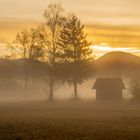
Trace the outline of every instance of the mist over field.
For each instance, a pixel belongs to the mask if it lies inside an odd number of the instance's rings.
[[[24,96],[24,93],[19,91],[17,92],[15,91],[12,93],[11,94],[9,90],[8,92],[3,94],[1,91],[0,96],[0,100],[1,102],[6,101],[18,101],[22,100],[29,101],[47,101],[48,99],[49,94],[46,92],[45,92],[42,90],[36,89],[38,90],[31,90],[26,94],[28,95]],[[79,94],[78,98],[81,100],[86,101],[91,101],[95,102],[96,100],[96,90],[93,90],[92,87],[94,85],[95,81],[95,79],[91,80],[90,80],[81,85],[78,86],[79,90],[78,89]],[[65,84],[62,86],[57,90],[56,91],[54,96],[54,100],[59,101],[63,101],[73,99],[74,96],[72,87],[68,87],[70,86],[67,84]],[[127,89],[123,91],[123,96],[124,100],[130,100],[132,98],[132,94],[130,90],[129,83],[130,83],[129,79],[125,78],[122,80],[124,81],[127,88]]]

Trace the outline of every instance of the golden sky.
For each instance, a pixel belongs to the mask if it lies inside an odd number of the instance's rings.
[[[23,0],[25,1],[17,0],[0,0],[0,43],[1,49],[5,43],[10,41],[14,39],[16,33],[25,28],[35,27],[35,26],[44,21],[44,19],[42,15],[48,4],[54,2],[58,3],[62,3],[62,4],[65,9],[67,13],[75,12],[78,16],[86,26],[86,30],[88,33],[88,39],[93,42],[97,53],[100,52],[100,55],[106,52],[103,48],[107,47],[108,49],[115,50],[112,48],[118,48],[123,51],[128,51],[132,52],[137,55],[140,55],[139,51],[140,47],[140,0]]]

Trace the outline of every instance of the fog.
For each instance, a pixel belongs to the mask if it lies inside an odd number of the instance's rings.
[[[59,86],[54,92],[53,96],[53,100],[49,100],[49,88],[42,81],[35,83],[31,80],[28,84],[28,87],[25,91],[24,86],[24,80],[17,81],[23,86],[10,86],[9,84],[5,83],[1,88],[0,97],[0,139],[9,140],[13,140],[17,139],[22,140],[26,140],[30,139],[37,140],[39,139],[44,140],[56,140],[54,139],[63,140],[79,139],[84,140],[86,138],[89,140],[95,139],[96,140],[103,139],[112,140],[116,140],[124,138],[129,140],[129,138],[136,139],[140,137],[139,129],[140,119],[140,106],[139,102],[133,102],[131,86],[132,78],[126,76],[102,74],[97,73],[93,76],[92,76],[86,80],[82,84],[78,84],[77,88],[78,97],[76,100],[74,97],[74,93],[73,84],[65,82]],[[103,90],[107,95],[108,100],[102,100],[96,97],[98,90],[93,89],[93,87],[99,78],[104,79],[116,79],[117,77],[121,77],[126,89],[123,89],[122,95],[122,99],[117,100],[111,95],[111,99],[108,93],[104,90]],[[109,84],[109,88],[112,94],[114,94],[113,85]],[[6,84],[6,88],[3,87]]]
[[[17,91],[15,88],[8,90],[3,93],[4,92],[0,92],[0,101],[17,101],[21,100],[26,101],[30,100],[37,101],[47,101],[49,96],[49,91],[45,91],[43,87],[45,86],[43,85],[44,86],[40,86],[40,90],[39,88],[35,89],[30,89],[28,92],[24,93],[23,88],[21,92],[19,89]],[[91,78],[93,79],[87,81],[80,85],[78,85],[78,98],[83,101],[96,101],[96,90],[92,88],[95,83],[96,79],[96,77]],[[74,95],[73,86],[66,83],[62,84],[57,90],[55,90],[54,96],[54,100],[62,101],[69,100],[74,98]],[[130,87],[130,78],[126,77],[122,77],[123,81],[126,87],[127,88],[123,90],[123,94],[122,96],[124,100],[131,100],[133,96],[132,95]]]

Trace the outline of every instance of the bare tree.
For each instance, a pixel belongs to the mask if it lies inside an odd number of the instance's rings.
[[[46,47],[46,59],[48,63],[50,68],[49,79],[47,80],[49,87],[49,100],[52,100],[53,98],[54,90],[58,88],[58,86],[60,83],[56,80],[55,73],[55,69],[56,65],[59,61],[57,57],[57,56],[59,49],[58,45],[58,41],[60,34],[61,29],[65,19],[63,15],[64,10],[61,5],[62,4],[50,4],[46,10],[45,9],[44,16],[46,20],[46,23],[44,29],[42,37],[44,38],[44,42],[46,42],[45,34],[46,32],[45,30],[47,30],[47,36],[48,34],[49,40],[48,38],[49,44],[50,45],[46,44],[45,43]]]
[[[13,52],[14,53],[15,53],[18,58],[29,59],[38,60],[43,58],[45,54],[44,49],[42,46],[39,36],[40,35],[39,32],[39,28],[35,29],[32,28],[30,31],[25,30],[17,34],[16,39],[16,40],[12,42],[13,43],[9,45],[9,46]]]
[[[30,75],[31,71],[31,64],[33,60],[41,60],[43,59],[45,54],[45,50],[42,45],[42,43],[40,37],[40,28],[35,29],[25,30],[17,34],[16,40],[12,42],[9,46],[13,54],[15,54],[18,58],[22,58],[23,62],[23,67],[24,79],[24,83],[25,95],[26,93],[26,92]]]

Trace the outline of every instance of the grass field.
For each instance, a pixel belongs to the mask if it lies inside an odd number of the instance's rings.
[[[0,104],[0,140],[140,140],[140,105],[130,104],[113,104],[86,102],[79,102],[81,101],[76,102],[72,101],[66,102],[54,102],[50,103],[42,102],[31,102],[26,102],[4,102]]]

